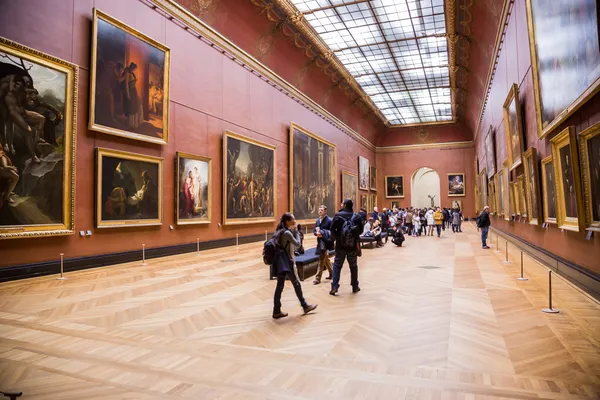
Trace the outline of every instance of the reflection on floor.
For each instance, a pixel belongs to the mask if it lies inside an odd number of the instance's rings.
[[[284,308],[291,316],[279,321],[271,320],[273,284],[260,257],[261,243],[152,260],[144,268],[135,263],[68,274],[69,280],[60,282],[50,277],[0,284],[0,390],[19,389],[30,399],[441,399],[508,398],[529,399],[598,398],[600,394],[600,306],[559,279],[555,279],[554,302],[561,314],[547,315],[539,311],[547,305],[547,271],[527,257],[524,264],[528,282],[516,282],[518,264],[502,265],[504,254],[481,249],[474,227],[466,225],[464,234],[445,232],[443,237],[408,238],[403,249],[388,244],[382,249],[365,250],[360,262],[361,293],[352,295],[347,267],[343,272],[343,285],[337,298],[328,295],[328,285],[313,286],[309,279],[303,285],[307,299],[320,305],[314,315],[302,316],[290,285],[284,291]],[[509,255],[517,260],[517,251]]]

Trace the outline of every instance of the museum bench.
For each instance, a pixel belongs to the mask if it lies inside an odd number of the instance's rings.
[[[361,248],[363,248],[366,243],[370,244],[371,248],[376,241],[376,238],[373,236],[360,236],[359,240]],[[386,244],[388,240],[388,236],[389,236],[387,232],[382,232],[381,234],[381,238]]]
[[[303,281],[307,278],[316,274],[318,266],[319,255],[316,254],[316,247],[314,248],[308,249],[307,248],[303,254],[296,256],[296,265],[298,272],[298,276],[301,281]],[[270,280],[277,278],[273,266],[269,266],[270,272]],[[335,250],[330,250],[328,253],[330,257],[335,254]]]

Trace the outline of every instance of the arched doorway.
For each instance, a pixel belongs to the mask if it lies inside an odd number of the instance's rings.
[[[423,167],[416,170],[413,174],[411,180],[411,206],[420,208],[427,207],[431,207],[431,200],[430,196],[433,196],[433,201],[435,206],[439,206],[441,203],[440,180],[439,174],[433,169],[428,167]]]

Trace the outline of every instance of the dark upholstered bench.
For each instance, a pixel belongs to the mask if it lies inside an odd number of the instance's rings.
[[[318,266],[318,262],[319,256],[315,253],[317,248],[312,248],[310,249],[306,249],[304,254],[296,256],[296,264],[298,272],[299,279],[303,281],[307,278],[316,274]],[[270,278],[271,280],[277,277],[273,269],[270,265]],[[335,254],[334,250],[329,250],[329,257]]]
[[[369,244],[372,246],[376,241],[375,237],[371,236],[360,236],[359,240],[361,248],[363,248],[365,244]]]

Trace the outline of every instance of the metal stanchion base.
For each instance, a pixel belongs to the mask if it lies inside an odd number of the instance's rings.
[[[64,277],[60,277],[56,278],[56,280],[68,280],[68,278]]]
[[[528,278],[524,277],[517,277],[516,279],[520,281],[528,281]]]
[[[502,252],[498,249],[494,252],[499,253],[500,253]]]
[[[144,263],[139,264],[142,266],[147,266],[148,264],[144,262]]]
[[[541,310],[543,311],[541,312],[548,313],[557,313],[561,312],[557,309],[545,308]]]
[[[509,265],[507,264],[512,264],[512,261],[503,261],[503,264]]]

